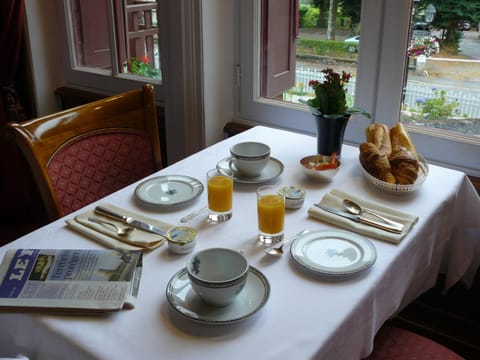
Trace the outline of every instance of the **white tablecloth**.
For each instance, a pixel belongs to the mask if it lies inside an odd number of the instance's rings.
[[[230,146],[238,141],[255,140],[271,145],[272,156],[284,163],[285,171],[274,183],[278,185],[302,185],[307,193],[305,205],[301,209],[286,212],[286,235],[293,234],[304,228],[314,230],[335,228],[307,216],[308,207],[319,201],[326,192],[334,188],[419,216],[418,222],[400,244],[396,245],[372,239],[377,251],[376,263],[364,276],[344,281],[328,281],[300,270],[287,254],[280,258],[267,258],[255,242],[257,231],[255,185],[235,184],[233,218],[228,222],[216,225],[206,224],[203,216],[189,223],[199,231],[197,249],[220,246],[243,250],[250,263],[265,274],[271,285],[270,299],[262,310],[244,322],[225,326],[207,326],[182,318],[171,309],[165,295],[166,286],[171,277],[185,265],[186,256],[171,254],[165,245],[145,255],[139,298],[135,309],[104,316],[67,316],[36,314],[0,313],[0,356],[22,353],[33,359],[227,359],[357,359],[371,353],[374,335],[382,323],[419,295],[433,286],[440,271],[446,271],[449,287],[459,280],[471,281],[480,261],[479,240],[480,200],[464,173],[431,165],[428,177],[421,189],[410,195],[391,195],[376,189],[363,178],[359,166],[357,148],[344,145],[342,152],[342,166],[332,183],[315,183],[304,177],[298,159],[316,152],[315,138],[299,134],[263,127],[257,127],[212,146],[164,169],[155,175],[190,175],[205,183],[205,172],[228,154]],[[0,258],[8,248],[97,248],[101,246],[66,227],[63,218],[0,248]],[[136,183],[108,197],[104,201],[177,225],[182,216],[206,203],[206,190],[190,207],[162,212],[143,208],[136,203],[133,194]]]

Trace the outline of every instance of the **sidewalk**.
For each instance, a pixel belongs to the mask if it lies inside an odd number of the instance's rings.
[[[450,85],[455,86],[455,85],[467,88],[472,87],[478,87],[480,83],[480,60],[470,59],[461,53],[459,55],[446,57],[445,55],[439,54],[427,59],[424,72],[419,74],[414,71],[410,70],[408,74],[409,78],[421,81],[429,82],[434,78],[444,83],[454,82]],[[347,59],[331,59],[313,56],[313,55],[304,56],[300,54],[297,57],[297,66],[323,68],[327,66],[334,68],[334,70],[342,70],[353,73],[356,73],[356,61]],[[309,29],[302,28],[298,31],[300,37],[319,39],[326,39],[326,29],[321,29],[317,28]],[[350,30],[338,30],[337,28],[335,39],[341,41],[353,35]],[[470,40],[478,38],[478,32],[474,31],[464,31],[464,38]]]

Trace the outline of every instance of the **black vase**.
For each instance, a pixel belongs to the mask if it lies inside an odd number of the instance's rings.
[[[339,117],[326,117],[319,115],[314,115],[317,128],[317,154],[332,156],[333,153],[337,153],[337,158],[340,158],[344,135],[345,129],[351,114],[346,114]]]

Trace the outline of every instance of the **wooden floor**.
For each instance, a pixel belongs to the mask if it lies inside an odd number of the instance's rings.
[[[399,326],[425,336],[444,345],[467,359],[480,359],[480,277],[477,273],[477,279],[469,290],[462,284],[455,285],[447,294],[443,294],[443,277],[440,277],[435,287],[418,298],[401,312],[392,322]]]

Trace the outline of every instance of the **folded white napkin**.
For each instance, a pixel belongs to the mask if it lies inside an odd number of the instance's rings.
[[[337,189],[333,189],[322,198],[320,204],[325,206],[343,211],[347,211],[342,205],[343,199],[350,199],[356,202],[363,207],[376,212],[384,216],[400,223],[404,224],[404,228],[402,232],[398,234],[385,231],[374,227],[350,220],[346,218],[333,214],[315,206],[309,207],[308,212],[309,216],[313,217],[363,235],[397,244],[401,241],[410,230],[413,225],[418,221],[418,216],[398,211],[393,209],[358,197],[341,191]],[[375,217],[365,213],[361,215],[371,219],[381,221]]]
[[[151,250],[157,248],[165,242],[165,238],[160,235],[137,229],[124,236],[117,235],[113,227],[96,223],[88,220],[89,217],[95,217],[115,224],[121,227],[127,226],[120,221],[113,219],[94,213],[94,209],[89,210],[74,217],[66,220],[67,225],[73,229],[94,240],[109,248],[134,249],[146,249]],[[172,228],[173,225],[154,219],[143,216],[140,214],[123,209],[110,204],[99,204],[102,206],[114,212],[147,222],[166,231]]]

